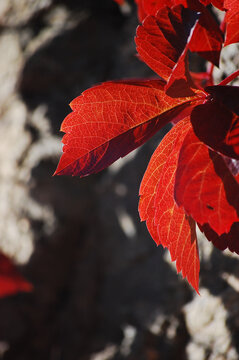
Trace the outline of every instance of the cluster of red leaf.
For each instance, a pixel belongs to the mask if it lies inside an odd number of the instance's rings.
[[[218,65],[222,47],[239,41],[239,1],[225,0],[135,0],[138,6],[138,16],[142,24],[138,26],[135,40],[139,57],[160,77],[156,80],[107,82],[87,90],[70,104],[73,111],[67,116],[60,130],[66,133],[63,138],[63,153],[55,174],[62,175],[85,176],[100,171],[144,143],[166,124],[171,122],[175,125],[164,138],[152,156],[140,186],[139,212],[142,221],[146,221],[147,227],[155,242],[168,248],[178,270],[198,292],[199,274],[199,259],[196,234],[196,224],[216,247],[222,250],[226,248],[239,253],[239,87],[227,85],[239,72],[233,74],[217,85],[213,84],[212,72],[195,74],[189,71],[188,62],[188,52],[196,52],[213,65]],[[220,27],[210,12],[211,5],[225,11],[225,17]]]

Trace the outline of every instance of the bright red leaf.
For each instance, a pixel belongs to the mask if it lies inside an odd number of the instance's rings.
[[[218,64],[223,38],[222,32],[206,6],[211,4],[222,10],[227,9],[225,21],[220,25],[223,32],[226,24],[226,45],[239,40],[239,2],[226,0],[135,0],[138,6],[138,14],[143,23],[137,28],[136,41],[137,49],[140,56],[163,80],[108,82],[86,91],[71,103],[72,111],[63,122],[61,130],[66,133],[63,138],[63,153],[56,171],[58,175],[66,174],[83,176],[100,171],[118,159],[141,145],[167,123],[171,122],[176,125],[165,137],[153,154],[141,184],[139,209],[141,220],[146,221],[149,232],[157,244],[161,244],[169,249],[172,260],[176,260],[176,267],[198,292],[199,263],[195,227],[195,221],[209,240],[220,249],[228,248],[239,253],[238,239],[239,223],[239,87],[225,86],[238,76],[239,70],[230,75],[217,86],[213,86],[213,64]],[[207,73],[190,73],[188,65],[189,50],[198,53],[212,63]],[[116,0],[119,4],[124,1]]]
[[[155,16],[147,16],[142,25],[137,28],[136,39],[137,50],[141,58],[145,62],[160,76],[167,82],[165,90],[169,96],[178,97],[190,96],[194,94],[196,87],[190,75],[188,68],[187,57],[188,49],[196,51],[206,58],[218,65],[223,38],[221,31],[215,21],[207,10],[201,4],[196,2],[196,5],[190,4],[193,10],[185,8],[181,5],[176,6],[172,8],[165,7],[160,9]],[[198,17],[197,9],[202,10],[202,14],[193,31],[191,38],[189,39],[190,34],[195,23]]]
[[[212,0],[211,2],[214,6],[223,11],[225,9],[224,6],[224,1],[226,0]]]
[[[165,13],[166,7],[171,8],[170,17],[174,10],[173,6],[180,5],[184,7],[192,10],[196,12],[200,12],[201,14],[190,39],[189,47],[191,51],[198,52],[201,56],[217,65],[219,64],[219,58],[222,46],[223,40],[223,35],[217,23],[208,10],[199,1],[195,0],[170,0],[146,1],[139,3],[141,13],[145,15],[142,16],[152,15],[155,16],[160,27],[164,26],[161,19],[159,14],[156,12],[161,11],[164,17]],[[188,21],[184,21],[182,18],[182,22],[183,22],[186,29],[188,25]],[[182,31],[177,34],[182,36]],[[143,25],[145,26],[145,22]],[[162,50],[162,44],[161,47]]]
[[[155,16],[158,10],[161,9],[165,7],[171,7],[175,5],[176,5],[174,0],[141,0],[141,7],[143,8],[145,15],[145,16],[150,15],[151,15]],[[142,18],[141,21],[143,20]]]
[[[164,138],[154,153],[150,161],[142,181],[140,188],[140,195],[139,210],[141,221],[145,220],[150,233],[157,244],[161,244],[169,249],[171,255],[172,261],[176,261],[177,272],[182,271],[182,275],[187,278],[190,283],[198,293],[199,266],[199,260],[196,236],[195,227],[195,222],[189,217],[185,213],[183,209],[178,207],[174,199],[174,189],[175,175],[180,148],[185,136],[191,127],[190,122],[186,120],[177,124]]]
[[[237,182],[229,170],[221,156],[210,150],[197,138],[192,130],[187,135],[182,145],[179,157],[175,183],[175,197],[177,204],[185,209],[186,213],[193,217],[195,221],[202,225],[208,223],[212,229],[220,235],[224,233],[228,233],[233,223],[239,221],[239,187]]]
[[[147,15],[144,9],[144,7],[143,0],[135,0],[136,5],[137,3],[138,13],[138,18],[141,23]]]
[[[239,1],[237,0],[224,0],[224,6],[226,10],[226,19],[225,17],[226,25],[226,35],[225,46],[234,43],[239,42],[239,25],[238,27],[239,21]]]
[[[189,98],[173,99],[167,96],[163,91],[165,83],[158,80],[151,80],[153,81],[109,82],[95,87],[86,91],[72,102],[71,105],[73,112],[67,116],[62,125],[61,130],[66,133],[63,138],[64,147],[62,156],[56,172],[57,175],[63,175],[84,176],[91,173],[95,173],[107,167],[119,158],[124,156],[141,145],[157,132],[161,128],[175,117],[180,116],[180,112],[182,112],[192,103],[193,99]]]
[[[215,6],[222,10],[224,9],[223,6],[223,2],[224,0],[191,0],[135,0],[136,5],[137,3],[138,9],[138,16],[140,21],[142,22],[147,15],[155,15],[159,9],[160,9],[167,6],[168,7],[172,7],[180,4],[187,8],[187,7],[192,8],[192,9],[201,5],[201,4],[205,6],[206,6],[212,3]]]
[[[155,17],[153,16],[148,16],[144,21],[142,25],[137,28],[136,37],[135,41],[137,46],[137,50],[142,60],[161,77],[167,82],[175,66],[183,53],[187,44],[188,39],[190,32],[198,17],[197,13],[180,5],[172,9],[168,8],[163,8],[158,11]],[[191,83],[191,81],[188,77],[188,72],[186,72],[184,67],[180,63],[181,74],[185,83]],[[177,73],[177,77],[181,75]]]
[[[28,292],[32,290],[32,285],[23,278],[18,272],[15,267],[10,260],[6,256],[1,253],[0,254],[0,298],[11,295],[13,295],[19,292]]]

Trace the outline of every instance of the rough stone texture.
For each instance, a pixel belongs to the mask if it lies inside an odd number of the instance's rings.
[[[134,78],[153,76],[152,72],[136,58],[133,38],[137,22],[133,3],[131,15],[127,7],[122,15],[114,1],[14,0],[0,0],[0,115],[0,248],[17,262],[21,271],[34,284],[34,292],[0,300],[0,358],[6,360],[156,360],[160,359],[217,360],[223,359],[234,360],[239,359],[239,267],[238,256],[216,250],[202,236],[199,243],[201,259],[201,296],[197,295],[176,273],[167,251],[156,247],[147,232],[144,224],[140,223],[137,210],[139,184],[150,156],[166,130],[157,135],[146,145],[102,173],[83,179],[52,177],[60,155],[61,147],[59,130],[61,121],[69,111],[68,103],[82,91],[92,85],[109,79]],[[224,61],[228,69],[238,66],[238,56],[234,49]]]

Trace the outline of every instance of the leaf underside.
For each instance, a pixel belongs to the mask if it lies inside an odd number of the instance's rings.
[[[186,278],[198,293],[199,266],[199,260],[195,228],[195,223],[191,217],[186,215],[183,209],[178,207],[174,199],[174,190],[175,174],[177,166],[178,155],[184,138],[191,126],[188,119],[180,122],[166,135],[154,153],[145,172],[140,188],[140,192],[139,213],[142,221],[146,221],[146,224],[151,235],[157,244],[161,244],[169,250],[171,255],[172,261],[176,261],[176,267],[178,272],[182,271],[182,276]]]
[[[62,125],[61,130],[66,133],[63,138],[64,147],[62,156],[55,174],[62,175],[84,176],[101,171],[119,158],[124,156],[141,145],[157,132],[161,128],[175,117],[180,116],[180,112],[189,106],[192,99],[190,98],[172,99],[164,93],[164,81],[152,80],[150,81],[143,81],[109,82],[95,87],[86,91],[72,102],[71,105],[73,112],[67,116]]]

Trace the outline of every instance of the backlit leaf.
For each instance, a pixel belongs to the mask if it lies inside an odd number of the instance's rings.
[[[223,40],[223,34],[219,26],[215,20],[207,9],[201,9],[203,10],[198,22],[193,32],[189,45],[189,49],[193,52],[197,52],[201,56],[207,60],[212,62],[217,66],[219,65],[219,61]]]
[[[211,3],[216,7],[221,10],[224,10],[224,4],[225,0],[212,0]]]
[[[171,9],[167,7],[159,10],[155,16],[148,16],[144,21],[142,25],[137,28],[136,39],[137,50],[140,56],[147,65],[166,81],[168,80],[175,66],[183,52],[187,44],[188,38],[198,16],[196,12],[185,8],[180,5]]]
[[[224,233],[228,233],[233,223],[239,221],[238,212],[239,214],[239,188],[236,180],[228,168],[221,156],[207,148],[196,136],[192,129],[186,136],[182,145],[179,157],[175,183],[175,199],[178,205],[184,208],[187,214],[191,215],[195,221],[202,225],[208,223],[212,229],[220,235]]]
[[[195,228],[195,223],[190,217],[186,215],[183,209],[178,207],[174,199],[174,190],[175,174],[179,152],[182,143],[184,138],[191,126],[189,120],[183,120],[176,125],[164,138],[154,153],[150,161],[142,181],[140,188],[140,195],[139,212],[142,221],[146,221],[147,226],[151,235],[157,244],[161,244],[169,250],[171,255],[172,261],[176,261],[177,272],[182,271],[182,275],[187,278],[189,282],[195,289],[198,293],[199,264],[199,260]]]
[[[147,1],[145,0],[138,4],[140,8],[141,16],[145,17],[150,14],[157,17],[158,26],[162,27],[162,20],[157,12],[162,13],[161,17],[165,15],[166,6],[169,8],[177,5],[181,5],[196,12],[200,12],[201,14],[190,39],[189,47],[191,51],[198,52],[201,56],[217,65],[219,64],[219,58],[223,40],[223,35],[217,23],[208,10],[197,0],[161,0],[152,1],[154,0]],[[181,30],[178,34],[180,36],[184,36],[184,34]],[[183,21],[186,29],[188,20]],[[157,73],[164,78],[155,68],[154,69]],[[152,69],[152,61],[151,64],[147,63]],[[163,44],[161,44],[161,50],[163,50]],[[145,28],[147,24],[143,23]],[[148,27],[150,33],[150,24]],[[146,46],[145,44],[143,50],[145,50]],[[173,9],[171,9],[171,13],[173,13]],[[142,57],[145,62],[145,58]],[[187,39],[189,35],[187,34]]]
[[[62,124],[61,130],[66,133],[63,138],[64,147],[62,156],[56,172],[57,175],[72,175],[85,176],[91,173],[95,173],[107,167],[119,158],[124,156],[141,145],[158,131],[162,127],[176,117],[192,103],[192,98],[172,99],[165,94],[163,90],[165,83],[157,80],[143,81],[109,82],[92,88],[86,91],[72,102],[71,105],[73,112],[68,115]]]
[[[237,0],[224,0],[224,6],[227,11],[226,12],[226,19],[225,17],[226,25],[226,37],[225,46],[234,43],[239,42],[239,25],[238,27],[239,21],[239,1]]]
[[[190,74],[188,66],[187,55],[188,51],[187,47],[186,47],[180,57],[171,74],[165,87],[165,92],[170,96],[174,98],[189,96],[193,96],[195,94],[195,90],[196,86],[193,81]]]

